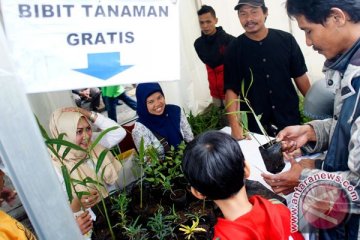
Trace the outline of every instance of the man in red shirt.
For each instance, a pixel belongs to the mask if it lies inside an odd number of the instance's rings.
[[[212,7],[207,5],[203,5],[197,13],[201,30],[201,36],[194,41],[194,46],[197,53],[202,62],[206,65],[207,72],[209,84],[210,94],[213,99],[213,104],[220,107],[220,106],[224,107],[224,101],[225,97],[224,90],[224,57],[225,51],[228,45],[235,37],[225,32],[222,27],[216,27],[218,20],[215,11]]]

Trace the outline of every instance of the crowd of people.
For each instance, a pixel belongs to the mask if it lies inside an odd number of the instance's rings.
[[[78,168],[71,172],[71,177],[80,181],[87,177],[100,180],[103,185],[77,185],[74,190],[90,192],[80,198],[75,194],[70,206],[83,235],[91,233],[93,217],[92,207],[100,201],[100,196],[106,197],[111,191],[118,188],[121,165],[110,152],[101,157],[105,149],[110,149],[124,139],[126,132],[117,122],[116,107],[120,99],[136,112],[138,116],[131,134],[138,151],[142,142],[145,147],[154,147],[163,158],[172,145],[175,149],[183,140],[186,144],[182,165],[183,172],[191,187],[191,191],[195,198],[213,200],[223,214],[214,227],[214,239],[304,239],[299,231],[291,231],[291,212],[285,205],[257,196],[248,199],[244,182],[251,172],[238,142],[248,137],[244,134],[242,122],[235,112],[248,110],[249,105],[242,105],[236,100],[243,97],[245,87],[247,96],[256,115],[261,115],[261,123],[282,145],[282,149],[290,162],[292,168],[279,174],[262,174],[263,178],[275,193],[288,195],[294,192],[301,182],[315,175],[333,173],[359,195],[360,170],[359,166],[360,144],[360,6],[359,0],[287,0],[285,5],[289,17],[295,19],[300,29],[305,32],[306,44],[326,57],[323,70],[327,87],[334,89],[333,114],[331,118],[300,124],[299,99],[297,89],[304,97],[311,86],[307,71],[306,61],[296,40],[290,33],[264,26],[269,12],[264,0],[239,0],[234,7],[244,33],[236,37],[229,34],[221,27],[216,27],[218,21],[215,11],[211,6],[203,5],[197,13],[202,36],[194,41],[194,49],[206,67],[212,101],[215,105],[226,109],[231,135],[217,131],[210,131],[194,136],[185,115],[179,106],[166,103],[165,95],[159,83],[141,83],[136,86],[136,101],[128,97],[122,86],[118,86],[72,90],[77,107],[60,108],[52,112],[49,127],[53,138],[57,138],[65,133],[63,139],[87,150],[101,131],[113,127],[115,130],[107,132],[96,147],[87,152],[61,147],[58,154],[51,153],[52,162],[65,192],[65,183],[61,168],[65,165],[69,169]],[[330,228],[320,224],[315,230],[317,239],[358,239],[360,235],[360,219],[359,196],[348,203],[346,218]],[[335,219],[338,205],[343,204],[334,194],[330,194],[326,184],[319,187],[321,192],[310,207],[319,213],[320,218],[331,217]],[[324,159],[304,159],[298,162],[293,159],[291,154],[300,149],[304,153],[326,152]],[[256,119],[249,115],[247,129],[253,132],[260,132]],[[101,95],[107,111],[107,117],[101,113],[100,100]],[[100,156],[104,164],[98,172],[94,171]],[[86,110],[80,106],[85,101],[90,102],[90,109]],[[10,219],[15,224],[16,220]]]

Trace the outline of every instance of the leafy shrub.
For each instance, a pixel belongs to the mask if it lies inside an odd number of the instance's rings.
[[[299,95],[299,103],[300,119],[300,123],[303,124],[312,120],[314,120],[310,118],[306,116],[305,117],[304,110],[304,98],[300,93]]]
[[[193,114],[190,110],[190,112],[187,117],[187,119],[190,125],[195,136],[203,132],[210,130],[218,130],[226,126],[226,118],[225,111],[223,108],[217,107],[212,104],[211,104],[202,112],[195,116]]]

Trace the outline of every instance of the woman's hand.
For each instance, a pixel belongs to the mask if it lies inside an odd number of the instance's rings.
[[[84,235],[90,231],[93,227],[93,222],[91,218],[91,216],[87,210],[80,215],[76,217],[76,220],[78,225],[80,229],[82,234]]]
[[[91,190],[90,193],[90,195],[86,195],[82,196],[81,201],[83,207],[86,208],[90,208],[97,204],[99,200],[100,196],[99,197],[99,192],[95,190]]]
[[[83,115],[89,120],[92,122],[96,122],[95,121],[97,117],[97,113],[89,111],[85,109],[77,107],[66,107],[61,110],[64,112],[78,112]]]
[[[85,109],[77,107],[64,107],[66,108],[62,108],[62,112],[78,112],[85,116],[86,118],[90,118],[91,112]]]

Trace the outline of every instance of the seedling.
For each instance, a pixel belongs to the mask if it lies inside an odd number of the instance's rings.
[[[206,230],[204,228],[198,227],[199,223],[199,217],[197,216],[195,216],[195,220],[192,220],[192,224],[191,226],[180,224],[180,226],[179,230],[183,232],[184,232],[184,234],[188,240],[192,239],[196,239],[195,234],[201,232],[206,232]]]

